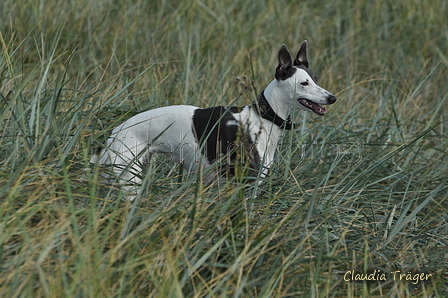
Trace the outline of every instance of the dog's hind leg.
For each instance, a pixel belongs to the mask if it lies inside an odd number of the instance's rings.
[[[117,178],[117,181],[121,188],[127,200],[132,201],[136,198],[138,194],[141,189],[141,186],[146,174],[146,169],[148,165],[151,154],[145,153],[139,158],[134,159],[125,165],[113,165],[113,169]]]
[[[137,195],[146,172],[146,168],[149,162],[149,160],[154,150],[147,141],[143,141],[143,142],[132,136],[130,137],[114,136],[108,140],[102,151],[91,159],[91,163],[98,163],[104,165],[109,165],[114,173],[116,183],[120,185],[128,200],[133,201]]]

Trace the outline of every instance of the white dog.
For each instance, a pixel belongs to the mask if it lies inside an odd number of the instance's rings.
[[[137,114],[114,129],[111,136],[97,155],[93,156],[90,162],[110,165],[117,177],[118,181],[128,193],[128,199],[133,200],[144,175],[145,168],[153,156],[160,153],[167,155],[172,161],[183,164],[184,168],[190,171],[208,167],[213,164],[225,164],[217,174],[234,174],[236,162],[246,164],[252,169],[260,169],[260,176],[265,177],[274,155],[282,130],[290,130],[294,126],[289,117],[292,110],[305,110],[321,116],[325,115],[326,109],[320,105],[334,104],[336,97],[318,85],[316,76],[308,69],[307,41],[303,41],[294,61],[285,45],[282,46],[278,54],[278,65],[275,72],[275,78],[251,105],[243,107],[227,107],[219,106],[205,109],[187,105],[178,105],[159,108]]]

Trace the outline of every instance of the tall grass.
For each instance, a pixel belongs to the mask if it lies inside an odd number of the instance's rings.
[[[447,5],[444,1],[168,1],[113,1],[101,0],[45,1],[5,0],[0,4],[0,119],[2,124],[0,143],[0,296],[5,297],[422,297],[446,297],[448,293],[448,219],[447,148],[448,46]],[[230,182],[219,187],[202,185],[200,173],[182,174],[177,166],[162,162],[152,165],[143,184],[144,194],[132,203],[126,202],[120,190],[100,180],[100,170],[85,171],[93,149],[107,138],[112,128],[140,111],[171,104],[193,104],[199,106],[248,104],[273,78],[277,51],[284,42],[294,54],[303,39],[309,40],[311,67],[320,77],[319,83],[339,98],[322,119],[302,112],[294,116],[299,128],[286,135],[278,149],[276,161],[263,185],[250,187]],[[350,274],[375,274],[372,281],[353,281]],[[426,280],[403,280],[409,277],[431,274]]]

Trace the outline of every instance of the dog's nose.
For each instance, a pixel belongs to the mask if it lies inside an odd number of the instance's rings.
[[[327,98],[328,104],[331,104],[335,103],[337,99],[334,95],[330,94]]]

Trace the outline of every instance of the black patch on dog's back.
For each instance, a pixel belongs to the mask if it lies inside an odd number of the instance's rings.
[[[209,163],[215,162],[221,155],[229,153],[233,148],[237,137],[238,125],[227,125],[233,121],[237,121],[233,116],[230,110],[222,106],[218,106],[216,107],[202,109],[198,109],[194,112],[193,119],[193,132]]]
[[[254,142],[250,137],[248,133],[243,131],[240,126],[238,120],[234,117],[232,113],[240,113],[242,109],[237,107],[226,108],[222,106],[212,107],[213,108],[199,109],[195,110],[192,118],[193,122],[192,130],[199,145],[208,162],[211,164],[224,157],[231,161],[231,163],[236,162],[239,153],[244,154],[243,159],[247,157],[253,166],[253,163],[259,164],[261,160],[255,146]],[[234,175],[234,165],[228,165],[229,174]]]

